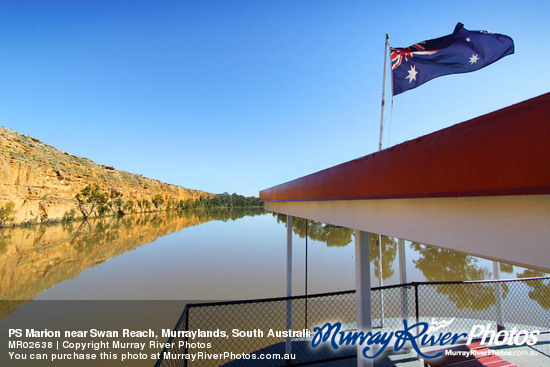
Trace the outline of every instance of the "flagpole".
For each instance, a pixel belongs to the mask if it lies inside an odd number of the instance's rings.
[[[382,94],[381,113],[380,132],[379,147],[379,151],[382,150],[383,136],[383,129],[385,109],[385,98],[386,90],[387,68],[387,61],[389,45],[389,35],[387,34],[386,33],[385,46],[384,66],[383,73],[383,85]]]
[[[383,150],[382,149],[383,143],[383,129],[385,110],[386,81],[387,77],[387,61],[389,45],[389,35],[386,33],[383,76],[382,100],[381,107],[380,137],[379,142],[379,151]],[[379,254],[379,286],[382,287],[383,286],[382,261],[382,250],[381,235],[378,233],[377,238]],[[384,293],[381,289],[380,296],[380,327],[384,328]]]

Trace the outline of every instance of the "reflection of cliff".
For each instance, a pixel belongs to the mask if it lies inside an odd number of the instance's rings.
[[[60,219],[73,208],[79,216],[75,195],[88,185],[97,185],[104,192],[114,189],[122,194],[121,199],[126,203],[131,200],[135,204],[144,200],[150,203],[156,195],[160,195],[165,202],[199,198],[210,194],[164,183],[93,162],[89,159],[75,156],[61,151],[36,139],[0,126],[0,206],[10,201],[15,204],[15,224],[30,221],[42,222],[49,220]],[[137,204],[132,210],[141,211]]]
[[[160,237],[178,231],[183,228],[197,225],[213,220],[235,219],[247,215],[260,213],[261,210],[250,211],[242,210],[223,210],[219,211],[186,212],[180,213],[124,216],[120,219],[108,218],[101,220],[26,228],[14,228],[0,230],[0,300],[32,300],[40,293],[61,282],[77,277],[83,270],[151,242]],[[0,319],[14,310],[3,309],[0,305]]]
[[[456,281],[479,280],[488,279],[490,274],[487,269],[481,268],[476,264],[477,260],[472,256],[455,252],[445,249],[423,245],[418,243],[412,243],[411,247],[420,254],[420,258],[413,261],[416,267],[421,270],[427,281]],[[450,300],[456,304],[459,309],[470,308],[468,309],[479,310],[487,309],[496,303],[496,288],[490,284],[485,284],[481,283],[472,285],[468,289],[468,294],[464,294],[464,288],[453,284],[445,284],[437,286],[437,292],[448,295]],[[507,285],[503,285],[502,299],[506,298],[509,290]]]

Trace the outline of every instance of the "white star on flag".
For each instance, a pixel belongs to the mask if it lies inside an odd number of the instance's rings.
[[[466,41],[469,42],[472,40],[468,37],[467,39],[466,37]]]
[[[477,62],[479,59],[478,55],[474,54],[473,54],[471,58],[470,56],[470,62],[469,60],[470,64],[478,63]]]
[[[410,84],[414,79],[416,82],[416,76],[418,72],[415,70],[415,66],[413,65],[411,65],[411,69],[409,70],[408,71],[409,75],[405,78],[408,79]]]

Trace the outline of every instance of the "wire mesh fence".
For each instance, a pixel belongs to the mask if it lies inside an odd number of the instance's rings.
[[[254,300],[195,304],[187,305],[158,360],[156,366],[286,366],[356,356],[356,346],[341,347],[336,350],[328,345],[311,348],[312,330],[327,323],[341,323],[343,330],[356,330],[356,303],[355,290],[322,294]],[[404,328],[404,319],[409,326],[419,322],[433,323],[453,319],[453,332],[467,332],[475,325],[489,325],[496,330],[518,328],[522,330],[550,331],[550,277],[500,281],[448,282],[413,283],[375,288],[371,292],[372,328],[382,330],[398,330]]]

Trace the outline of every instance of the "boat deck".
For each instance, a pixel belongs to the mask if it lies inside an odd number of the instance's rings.
[[[493,347],[489,348],[498,356],[508,363],[503,365],[510,366],[533,367],[550,366],[550,334],[543,334],[539,336],[539,344],[532,346],[517,346]],[[390,353],[378,358],[374,362],[374,367],[420,367],[431,366],[429,360],[425,360],[417,357],[416,353],[410,351],[409,353],[393,354]],[[345,359],[321,363],[323,366],[334,367],[338,367],[357,366],[357,359],[353,357]],[[475,366],[484,366],[483,360],[471,360],[455,361],[451,364],[448,363],[442,364],[433,363],[434,366],[444,365],[448,366],[450,365],[458,367]],[[431,351],[441,350],[441,348],[434,347],[432,348],[423,348],[423,352],[429,353]],[[498,366],[493,362],[490,366]],[[435,358],[434,362],[438,361]]]

